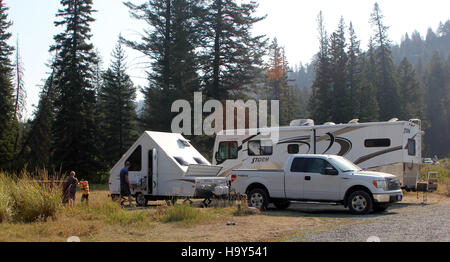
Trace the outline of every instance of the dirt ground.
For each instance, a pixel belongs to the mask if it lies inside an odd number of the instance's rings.
[[[418,199],[416,193],[405,193],[404,201],[394,206],[385,213],[365,216],[354,216],[342,207],[295,205],[284,211],[272,209],[257,215],[245,216],[233,216],[233,209],[200,209],[209,215],[207,219],[190,223],[164,223],[150,219],[158,211],[158,207],[165,203],[154,203],[144,211],[148,217],[145,222],[127,225],[111,224],[87,214],[75,215],[71,216],[70,212],[66,212],[54,221],[43,222],[28,224],[0,224],[0,241],[55,242],[66,241],[69,236],[79,236],[83,242],[212,242],[255,242],[290,241],[297,236],[312,233],[332,231],[354,224],[368,223],[375,218],[392,214],[412,212],[420,207],[423,199],[421,194]],[[91,194],[91,206],[108,200],[108,192],[100,190]],[[450,201],[444,194],[428,194],[427,204],[434,205],[442,201]],[[230,222],[234,222],[234,226],[226,225]],[[128,212],[137,212],[130,209]]]

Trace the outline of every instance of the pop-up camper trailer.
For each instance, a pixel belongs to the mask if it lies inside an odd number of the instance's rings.
[[[138,205],[146,205],[148,201],[165,200],[176,198],[210,198],[216,196],[221,196],[228,193],[227,178],[216,177],[223,167],[217,166],[212,166],[181,134],[177,134],[156,132],[145,132],[112,169],[110,173],[109,185],[112,198],[116,198],[120,196],[120,172],[126,162],[130,162],[131,166],[129,169],[129,180],[132,187],[131,192],[136,199]]]
[[[421,164],[421,153],[422,133],[420,120],[400,121],[393,119],[387,122],[369,123],[359,123],[356,119],[347,124],[341,124],[327,123],[323,125],[314,125],[314,120],[293,120],[290,127],[280,127],[255,130],[227,130],[220,132],[217,136],[214,151],[214,164],[225,167],[218,176],[227,176],[234,170],[244,169],[269,170],[280,170],[291,154],[324,154],[344,156],[364,169],[394,174],[399,177],[403,187],[407,189],[415,189],[420,174]],[[272,132],[278,132],[279,136],[278,141],[273,141],[271,137]]]

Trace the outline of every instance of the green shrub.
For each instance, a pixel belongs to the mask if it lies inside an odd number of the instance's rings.
[[[194,208],[189,205],[185,204],[187,205],[178,205],[168,208],[165,214],[161,216],[161,221],[166,223],[175,222],[185,222],[189,223],[193,222],[197,222],[205,218],[204,214],[198,209]]]
[[[108,201],[101,206],[100,211],[103,215],[104,219],[107,223],[114,224],[119,224],[123,226],[128,225],[141,223],[145,221],[147,217],[145,211],[127,211],[122,209],[116,202]]]

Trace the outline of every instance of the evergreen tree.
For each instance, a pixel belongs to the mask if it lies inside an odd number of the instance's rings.
[[[353,27],[353,25],[350,21],[349,32],[349,36],[348,57],[347,68],[348,78],[347,80],[349,96],[349,115],[351,118],[355,118],[361,102],[357,99],[358,85],[361,80],[361,68],[362,66],[360,62],[361,58],[359,56],[361,55],[360,42],[357,38],[356,34]]]
[[[330,58],[329,55],[329,41],[327,33],[325,29],[325,24],[322,12],[320,12],[318,16],[318,26],[320,46],[320,50],[316,58],[315,67],[316,77],[313,83],[312,90],[312,94],[309,102],[308,109],[313,119],[318,123],[323,123],[332,121],[331,116],[331,106],[333,97],[332,90]]]
[[[10,57],[15,49],[8,44],[11,34],[8,30],[12,24],[8,19],[8,15],[7,12],[9,8],[5,6],[3,0],[0,0],[0,169],[7,168],[10,166],[10,162],[14,155],[14,146],[17,123],[14,119],[14,88],[12,79],[13,77],[13,68]]]
[[[377,75],[376,73],[375,52],[375,48],[371,39],[369,43],[369,48],[367,52],[360,56],[360,64],[362,68],[361,77],[358,83],[356,90],[356,97],[359,102],[358,105],[359,110],[355,116],[355,118],[360,119],[361,122],[371,122],[379,120],[379,107],[377,97],[377,90],[373,83],[375,83]]]
[[[330,120],[340,123],[347,123],[351,118],[351,112],[350,93],[348,89],[348,72],[347,68],[348,58],[346,51],[345,26],[343,18],[341,16],[337,31],[332,34],[330,38],[330,46],[329,50],[330,54],[330,60],[332,88],[332,97],[330,107],[331,107]]]
[[[431,155],[437,155],[441,157],[446,157],[449,153],[447,132],[445,132],[448,121],[448,110],[449,112],[448,103],[448,76],[439,54],[435,52],[428,66],[425,79],[425,83],[427,88],[428,97],[427,98],[427,119],[429,122],[429,127],[425,132],[426,152]]]
[[[423,109],[424,102],[423,100],[424,94],[421,89],[420,85],[417,79],[415,69],[414,71],[413,67],[405,57],[400,64],[397,70],[397,74],[399,86],[400,100],[400,113],[398,117],[403,120],[407,120],[415,118],[424,119],[424,107]]]
[[[236,0],[207,0],[205,8],[207,11],[202,22],[207,26],[202,28],[203,34],[203,51],[200,60],[204,75],[204,82],[206,86],[207,96],[220,101],[226,100],[231,94],[238,95],[257,77],[263,63],[262,58],[263,57],[266,43],[263,36],[252,36],[251,31],[254,24],[264,19],[266,17],[254,17],[258,4],[254,1],[238,4]]]
[[[398,86],[394,75],[395,69],[392,56],[391,45],[387,32],[389,28],[383,24],[383,19],[384,17],[379,7],[378,3],[375,3],[374,9],[370,20],[375,32],[374,40],[376,45],[375,54],[375,59],[377,74],[376,81],[372,84],[378,88],[377,96],[380,109],[380,116],[381,120],[388,120],[397,116],[400,110],[399,105],[399,101]]]
[[[54,100],[56,95],[54,85],[54,70],[45,82],[40,94],[39,104],[34,113],[34,117],[30,124],[30,130],[27,135],[23,146],[19,155],[19,163],[22,167],[26,164],[30,170],[41,169],[45,168],[48,170],[53,170],[56,168],[52,163],[52,149],[53,145],[52,130],[55,114]]]
[[[96,60],[93,45],[89,43],[91,36],[90,24],[94,21],[92,17],[92,0],[61,0],[62,9],[58,10],[57,17],[62,20],[54,22],[56,26],[64,27],[64,31],[54,37],[56,44],[49,50],[58,52],[53,66],[55,70],[53,85],[56,91],[55,105],[56,109],[55,121],[52,126],[54,139],[53,163],[64,172],[75,170],[82,177],[93,179],[101,167],[98,160],[97,130],[95,121],[96,103],[95,90],[93,82],[93,66]]]
[[[198,0],[152,0],[140,5],[136,5],[130,2],[125,3],[130,10],[134,18],[145,21],[149,26],[140,42],[124,40],[127,45],[143,53],[152,60],[152,71],[148,72],[149,86],[142,90],[145,96],[145,104],[142,121],[144,127],[160,131],[170,131],[171,121],[175,115],[171,110],[171,104],[178,99],[193,100],[193,93],[201,88],[197,73],[196,54],[200,39],[198,31],[201,12]]]
[[[136,121],[136,107],[134,103],[136,96],[136,89],[129,76],[126,71],[125,53],[120,42],[119,42],[112,54],[114,60],[111,66],[103,75],[103,84],[99,91],[98,106],[101,114],[102,136],[101,135],[102,145],[102,157],[108,167],[116,163],[135,141],[138,137]]]

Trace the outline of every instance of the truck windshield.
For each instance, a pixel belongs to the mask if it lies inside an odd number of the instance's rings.
[[[362,169],[350,161],[342,157],[333,157],[329,159],[331,163],[332,163],[344,172],[361,171]]]

